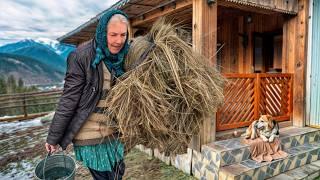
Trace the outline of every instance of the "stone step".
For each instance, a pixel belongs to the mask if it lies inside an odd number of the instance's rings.
[[[286,172],[279,175],[273,177],[268,180],[309,180],[320,179],[320,160],[317,161],[313,162],[310,164],[305,165],[300,167]]]
[[[275,160],[268,162],[259,163],[250,159],[239,162],[241,163],[236,163],[223,167],[219,169],[219,180],[230,179],[245,179],[247,180],[256,179],[260,180],[261,179],[271,178],[272,177],[290,170],[318,160],[320,159],[320,142],[311,142],[313,143],[308,143],[301,145],[292,147],[287,149],[282,149],[288,153],[288,157],[281,159]]]
[[[215,165],[219,168],[225,166],[235,163],[242,162],[242,161],[250,159],[250,149],[248,144],[243,143],[243,137],[239,137],[241,138],[237,138],[220,141],[213,142],[202,146],[202,151],[204,156],[215,156],[217,160]],[[320,141],[320,130],[318,129],[306,127],[302,128],[294,127],[289,127],[285,128],[280,128],[280,137],[282,149],[287,149],[298,146],[308,143],[316,142]]]

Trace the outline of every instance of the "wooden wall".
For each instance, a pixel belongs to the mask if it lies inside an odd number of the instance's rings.
[[[255,33],[274,32],[278,31],[282,32],[284,21],[284,17],[280,14],[259,14],[246,12],[229,8],[219,7],[218,10],[218,50],[220,46],[221,48],[218,54],[218,65],[222,67],[220,67],[222,73],[253,73],[253,34]],[[248,18],[251,18],[251,22],[248,22]],[[279,62],[275,65],[278,66]]]

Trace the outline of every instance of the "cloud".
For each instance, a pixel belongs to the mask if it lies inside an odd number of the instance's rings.
[[[28,38],[36,39],[37,38],[46,38],[55,39],[71,31],[92,18],[96,15],[117,2],[117,0],[66,0],[48,0],[44,1],[42,0],[12,0],[10,1],[0,1],[0,45]]]

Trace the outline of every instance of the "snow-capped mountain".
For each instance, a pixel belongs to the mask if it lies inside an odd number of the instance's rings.
[[[54,40],[46,38],[37,38],[39,39],[35,39],[34,41],[42,44],[45,45],[53,50],[59,55],[62,56],[65,61],[68,55],[75,47],[75,46],[65,44],[61,43],[60,43],[56,40]]]
[[[38,44],[45,46],[59,55],[65,60],[70,52],[76,47],[71,45],[60,43],[58,41],[46,38],[30,39],[29,38],[17,42],[4,45],[0,47],[0,52],[5,53],[11,53],[20,49],[28,47],[31,47],[37,44],[40,45]]]
[[[0,60],[4,61],[1,63],[0,72],[4,72],[0,75],[5,77],[10,74],[12,74],[17,78],[22,77],[25,83],[26,82],[34,83],[36,79],[42,77],[47,77],[43,82],[63,82],[63,75],[66,70],[66,59],[68,55],[75,47],[64,44],[59,43],[58,41],[42,38],[34,40],[32,39],[27,39],[13,43],[7,44],[0,47]],[[10,62],[11,54],[14,59],[18,59],[20,63],[14,63]],[[37,71],[32,70],[35,65],[39,66],[41,70]],[[22,69],[30,69],[30,72],[28,70],[28,76],[24,76],[25,72]],[[21,63],[22,63],[31,67],[21,68]],[[52,75],[52,78],[47,72],[58,74],[58,76]],[[24,59],[27,62],[29,63],[24,63]],[[32,61],[35,61],[33,66]],[[7,70],[11,69],[11,71]],[[16,66],[16,68],[13,67]]]

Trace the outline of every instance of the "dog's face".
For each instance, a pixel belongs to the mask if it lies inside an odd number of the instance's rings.
[[[262,137],[263,141],[267,142],[265,141],[273,142],[274,138],[279,136],[279,127],[278,123],[274,120],[273,120],[272,116],[268,115],[261,115],[261,117],[257,120],[253,121],[251,125],[247,128],[246,132],[244,135],[247,140],[248,138],[252,139],[252,140],[258,137]]]
[[[263,131],[267,131],[265,132],[271,131],[274,127],[275,126],[274,122],[272,118],[272,116],[268,115],[261,115],[261,116],[255,125],[258,130]]]

